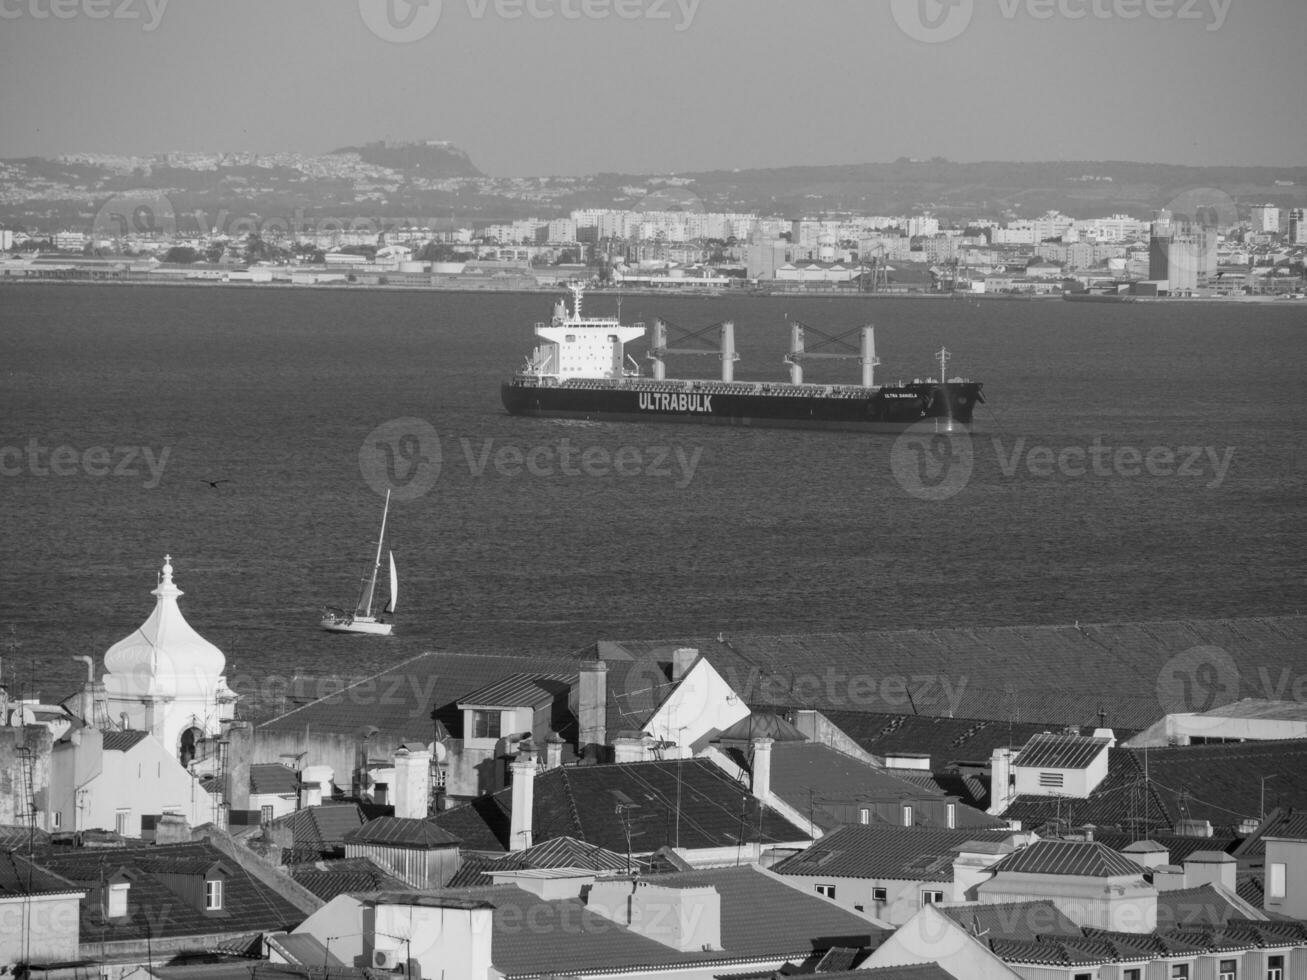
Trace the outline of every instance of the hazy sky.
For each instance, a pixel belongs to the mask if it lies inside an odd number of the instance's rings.
[[[1303,94],[1307,73],[1307,0],[427,0],[411,6],[406,0],[0,0],[0,158],[82,151],[139,154],[169,150],[322,151],[379,138],[452,140],[490,175],[643,172],[876,161],[938,155],[957,160],[1113,159],[1204,164],[1307,165]]]

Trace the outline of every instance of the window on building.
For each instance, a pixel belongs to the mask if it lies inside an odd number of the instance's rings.
[[[107,916],[111,918],[128,915],[128,893],[130,886],[128,882],[109,885],[107,908]]]
[[[883,887],[873,887],[872,892],[872,898],[873,902],[883,903],[887,901],[887,888]]]
[[[61,827],[62,821],[62,816],[61,811],[56,810],[52,812],[52,828],[57,830]]]
[[[128,831],[128,824],[130,816],[130,810],[116,810],[115,819],[115,832],[122,836],[126,836]]]
[[[922,906],[939,903],[944,901],[944,895],[942,891],[938,890],[924,890],[921,894],[921,902]]]
[[[479,738],[491,738],[496,739],[500,737],[501,727],[500,722],[501,716],[499,711],[472,710],[472,737]]]
[[[816,884],[815,889],[816,893],[830,899],[834,899],[836,894],[836,886],[833,884]]]
[[[1273,955],[1267,957],[1267,980],[1284,980],[1284,955]]]
[[[448,780],[448,770],[443,765],[432,769],[433,783],[434,788],[446,788]]]
[[[1219,980],[1237,980],[1237,961],[1234,959],[1220,959],[1218,975]]]
[[[1172,964],[1170,976],[1174,980],[1189,980],[1190,972],[1189,964]]]
[[[956,804],[952,803],[946,804],[946,825],[948,829],[954,829],[956,825]]]
[[[913,807],[910,805],[903,805],[902,810],[903,825],[907,827],[913,826]]]
[[[859,813],[859,819],[860,823],[865,825],[870,823],[870,810],[867,808],[860,808]]]
[[[263,805],[260,807],[261,819],[261,824],[270,824],[274,818],[274,807],[271,805]]]
[[[1058,772],[1040,772],[1038,778],[1039,786],[1047,788],[1062,788],[1064,784],[1064,777],[1062,773]]]
[[[1267,870],[1267,898],[1282,899],[1286,897],[1286,863],[1271,863]]]
[[[1123,971],[1123,980],[1141,980],[1141,969],[1137,968],[1130,968]]]
[[[1078,973],[1074,975],[1074,980],[1093,980],[1093,973]]]
[[[205,911],[212,911],[221,910],[223,906],[223,881],[219,879],[213,879],[205,881]]]

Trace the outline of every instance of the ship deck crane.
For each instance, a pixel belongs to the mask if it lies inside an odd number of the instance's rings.
[[[803,383],[803,361],[816,358],[829,359],[859,359],[862,367],[862,387],[874,388],[874,369],[880,362],[875,353],[874,326],[868,325],[834,336],[792,320],[790,350],[783,360],[790,366],[791,383],[798,385]],[[806,345],[806,333],[811,333],[822,339],[810,350]],[[847,339],[855,334],[860,334],[860,344],[856,347]],[[828,351],[821,349],[828,346],[842,348]]]
[[[655,380],[665,380],[665,356],[669,354],[716,355],[721,358],[721,380],[728,383],[734,380],[734,362],[740,359],[734,343],[734,327],[732,321],[721,321],[693,331],[679,331],[684,341],[700,341],[706,344],[711,343],[710,335],[717,331],[718,343],[717,347],[667,347],[668,325],[663,319],[654,319],[652,331],[652,344],[645,357],[653,362],[653,376]]]

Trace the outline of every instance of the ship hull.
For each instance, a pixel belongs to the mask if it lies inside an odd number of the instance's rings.
[[[682,423],[751,427],[818,429],[876,432],[901,432],[922,423],[932,423],[941,432],[969,427],[975,405],[983,400],[981,384],[972,382],[921,382],[871,389],[841,386],[824,389],[820,386],[760,385],[745,383],[631,381],[606,385],[541,384],[526,377],[503,383],[501,393],[505,409],[512,415],[600,421]]]

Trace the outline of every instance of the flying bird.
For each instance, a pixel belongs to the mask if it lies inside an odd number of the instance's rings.
[[[201,482],[204,482],[208,484],[213,488],[217,488],[221,483],[233,482],[229,479],[209,480],[202,479]]]

